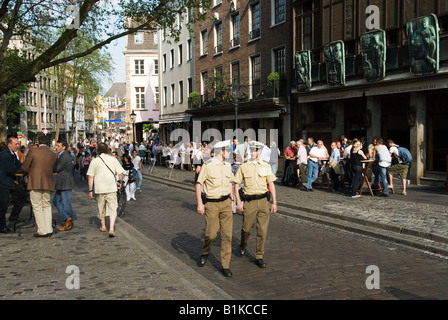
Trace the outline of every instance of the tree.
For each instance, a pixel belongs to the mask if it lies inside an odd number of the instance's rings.
[[[96,79],[108,77],[112,74],[113,69],[112,62],[112,57],[107,53],[103,53],[98,49],[90,55],[75,59],[69,63],[65,64],[63,68],[57,68],[58,82],[58,94],[60,98],[59,111],[59,115],[56,132],[56,137],[58,137],[62,119],[62,115],[66,102],[67,97],[72,97],[72,111],[71,118],[72,120],[69,141],[72,141],[75,129],[76,119],[75,115],[76,107],[76,103],[80,95],[84,96],[84,100],[86,104],[93,100],[99,91],[100,86]],[[68,55],[78,49],[87,48],[92,45],[94,40],[87,35],[81,35],[72,41],[72,42],[62,54]]]
[[[193,10],[193,14],[187,14],[189,8],[209,8],[211,0],[110,0],[103,1],[95,0],[58,0],[55,4],[55,0],[1,0],[0,5],[0,71],[0,136],[0,140],[5,138],[6,132],[4,123],[6,111],[6,94],[21,84],[36,81],[36,75],[42,70],[86,56],[99,49],[124,36],[132,34],[140,30],[156,31],[160,28],[166,30],[173,39],[177,39],[180,33],[177,22],[179,17],[183,20],[188,17],[191,26],[197,21],[205,19],[205,14],[198,10]],[[34,53],[25,57],[25,61],[19,66],[11,66],[8,62],[7,55],[17,37],[27,42],[33,48]],[[74,39],[78,37],[80,30],[96,40],[92,45],[62,57],[60,55]],[[72,9],[74,16],[68,20],[71,24],[67,24],[67,9]]]

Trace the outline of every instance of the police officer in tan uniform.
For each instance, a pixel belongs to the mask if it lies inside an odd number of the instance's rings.
[[[200,261],[200,266],[205,265],[213,243],[217,236],[219,229],[221,233],[221,256],[222,272],[224,276],[231,278],[232,274],[229,267],[231,254],[231,246],[233,226],[233,214],[232,210],[234,201],[232,184],[233,180],[233,175],[230,163],[226,161],[230,154],[230,140],[215,143],[214,150],[215,156],[211,159],[207,161],[201,170],[196,183],[197,211],[200,215],[205,215],[206,221],[205,240]]]
[[[237,209],[243,213],[243,224],[241,232],[241,237],[240,254],[244,255],[250,234],[256,222],[257,230],[255,259],[255,264],[261,268],[265,268],[266,264],[263,260],[264,250],[270,216],[270,213],[277,213],[277,208],[276,195],[274,183],[276,177],[272,172],[268,163],[259,160],[259,156],[263,147],[262,143],[255,141],[251,141],[249,145],[251,157],[249,161],[240,166],[234,178],[235,186],[235,194],[237,205]],[[243,180],[244,183],[241,195],[238,191]],[[272,196],[273,203],[270,209],[269,197]],[[244,206],[241,202],[244,201]]]

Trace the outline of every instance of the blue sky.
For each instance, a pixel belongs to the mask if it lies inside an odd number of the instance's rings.
[[[126,82],[125,73],[125,57],[123,53],[125,46],[125,36],[114,41],[109,45],[108,44],[107,50],[112,56],[114,63],[115,70],[112,76],[112,82],[110,82],[105,79],[102,81],[103,89],[103,94],[107,92],[114,82]]]

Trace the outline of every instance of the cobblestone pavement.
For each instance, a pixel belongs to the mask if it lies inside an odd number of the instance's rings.
[[[123,219],[159,244],[189,267],[196,270],[238,300],[262,301],[321,300],[333,300],[448,299],[448,266],[446,258],[407,246],[369,236],[360,235],[358,230],[351,232],[320,223],[298,219],[293,215],[299,210],[291,210],[291,215],[279,214],[271,215],[264,259],[269,266],[265,269],[260,269],[254,263],[254,254],[256,233],[253,229],[246,253],[243,257],[238,251],[241,234],[242,214],[235,214],[233,222],[232,255],[230,265],[233,274],[233,278],[224,278],[221,273],[219,236],[214,243],[211,254],[206,265],[202,268],[198,264],[204,240],[204,217],[196,213],[196,202],[191,182],[183,183],[177,180],[171,181],[146,176],[142,185],[142,192],[136,194],[137,200],[129,202]],[[376,291],[366,288],[366,269],[371,265],[379,268],[381,286]],[[303,192],[289,188],[293,192],[301,196]],[[279,192],[284,193],[288,191],[279,186]],[[340,200],[344,199],[342,195],[338,195]],[[289,304],[287,310],[295,304]],[[385,232],[383,228],[375,228]]]
[[[348,230],[412,246],[439,255],[448,256],[448,193],[446,188],[439,188],[410,185],[406,196],[401,195],[401,182],[394,181],[395,188],[398,189],[396,194],[392,194],[387,198],[376,196],[372,197],[365,186],[362,197],[353,199],[343,193],[332,192],[325,184],[322,188],[315,184],[313,192],[307,192],[295,187],[281,186],[279,178],[276,183],[277,196],[279,204],[279,213],[311,221],[338,227]],[[149,175],[149,167],[145,167],[144,174],[147,178],[170,185],[189,190],[193,190],[194,172],[175,169],[171,171],[163,167],[157,166]]]
[[[300,273],[295,280],[289,278],[288,270],[297,266],[283,266],[281,261],[272,261],[268,270],[253,270],[248,272],[244,258],[240,268],[235,261],[235,273],[253,272],[255,279],[245,279],[244,284],[254,291],[238,292],[238,285],[242,279],[237,276],[229,281],[216,273],[216,269],[199,269],[192,261],[196,261],[197,254],[192,254],[187,262],[153,240],[166,232],[171,238],[171,244],[178,251],[190,247],[197,251],[201,246],[200,236],[193,238],[187,233],[175,232],[167,225],[165,230],[153,230],[149,225],[147,230],[154,231],[154,236],[148,237],[124,219],[118,219],[115,238],[109,238],[106,233],[101,233],[95,211],[95,202],[87,198],[87,184],[79,181],[73,193],[73,204],[77,215],[73,231],[59,232],[48,238],[33,238],[34,228],[29,225],[16,233],[0,235],[0,300],[119,300],[137,300],[141,299],[166,300],[288,299],[290,292],[296,291],[298,299],[316,298],[321,299],[332,298],[341,283],[346,284],[345,270],[340,270],[342,275],[329,279],[307,277],[308,272],[322,266],[339,269],[337,260],[332,264],[311,256],[316,252],[331,259],[332,249],[313,245],[282,251],[282,247],[269,247],[274,256],[293,258],[300,262]],[[339,223],[341,228],[378,236],[382,231],[387,232],[387,239],[399,242],[411,241],[413,246],[424,244],[423,249],[440,256],[445,253],[443,246],[446,242],[448,209],[446,204],[447,196],[444,191],[435,194],[426,189],[413,186],[409,187],[408,196],[392,195],[386,200],[364,194],[360,199],[352,199],[341,194],[331,192],[324,188],[307,193],[294,188],[277,185],[280,208],[290,227],[287,231],[300,243],[305,240],[301,235],[301,226],[295,217],[332,226]],[[382,298],[392,296],[404,299],[423,297],[447,297],[440,294],[446,272],[444,265],[434,264],[437,276],[429,285],[421,286],[425,278],[415,277],[410,285],[416,290],[403,292],[394,287],[388,287],[386,293],[369,293],[368,299]],[[145,180],[152,179],[178,189],[193,191],[194,172],[176,170],[172,172],[158,166],[152,176],[144,172]],[[267,287],[276,287],[278,282],[292,282],[283,288],[283,294],[277,296],[255,283],[260,277],[268,279]],[[406,282],[406,275],[413,270],[409,264],[389,273],[388,277],[393,278],[397,277]],[[353,274],[364,279],[365,273],[358,270],[369,263],[364,261],[359,265],[353,265]],[[79,288],[69,289],[76,281],[76,270],[79,270]],[[281,235],[271,235],[269,241],[281,243]],[[322,295],[319,288],[320,282],[331,288]],[[341,294],[345,298],[364,296],[358,292],[351,292],[347,295]],[[22,218],[29,216],[29,203],[22,212]],[[387,262],[397,266],[403,258],[397,254],[396,261]],[[181,208],[193,209],[190,203],[178,203]],[[136,201],[128,207],[139,205],[146,210],[145,203]],[[299,280],[304,287],[299,289],[292,284]],[[209,266],[218,264],[218,259],[211,258]],[[197,215],[191,224],[203,223]],[[327,237],[325,233],[319,234],[319,240]],[[272,220],[272,229],[280,219]],[[58,219],[57,210],[53,209],[54,218]],[[273,272],[277,267],[282,268],[282,272]],[[160,206],[164,206],[166,200],[161,199]],[[439,287],[437,277],[442,277]],[[354,248],[354,256],[360,248]],[[233,228],[238,232],[237,222]],[[163,209],[156,214],[163,215]],[[418,259],[420,265],[424,259]]]
[[[79,182],[73,193],[73,206],[77,216],[72,230],[59,232],[48,238],[36,238],[32,236],[36,229],[31,224],[15,233],[0,235],[0,300],[22,299],[31,300],[118,300],[137,300],[141,299],[164,300],[199,300],[232,299],[229,295],[190,268],[186,268],[184,264],[122,220],[118,219],[116,227],[117,238],[109,238],[107,233],[99,232],[99,221],[96,217],[95,202],[87,198],[87,184]],[[22,210],[22,218],[29,216],[29,205]],[[75,274],[79,274],[79,289],[76,288]],[[58,219],[57,209],[53,209],[53,218]]]

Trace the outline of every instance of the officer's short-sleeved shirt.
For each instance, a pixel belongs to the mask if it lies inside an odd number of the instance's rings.
[[[202,185],[207,198],[214,199],[218,199],[224,196],[228,196],[230,192],[229,188],[229,184],[233,182],[233,175],[231,167],[229,163],[225,161],[221,161],[216,158],[213,158],[208,161],[202,167],[198,177],[197,182]]]
[[[245,195],[260,195],[265,193],[268,191],[267,184],[273,182],[278,178],[273,174],[270,165],[263,161],[249,161],[240,166],[234,178],[234,182],[237,184],[241,184],[244,179],[243,191]]]

